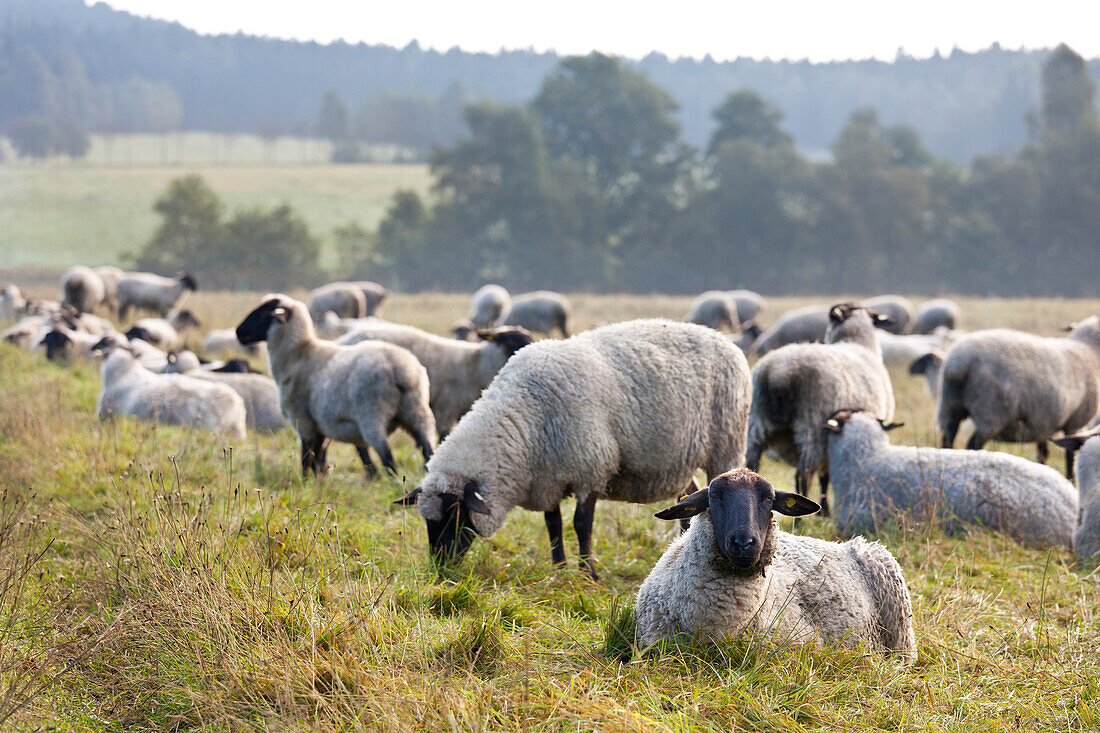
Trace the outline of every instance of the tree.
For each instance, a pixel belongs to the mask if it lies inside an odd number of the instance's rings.
[[[348,140],[349,132],[348,109],[342,97],[335,90],[328,90],[322,98],[316,129],[317,134],[321,137],[329,140],[336,144]]]
[[[1095,96],[1096,88],[1089,76],[1084,59],[1064,43],[1059,45],[1043,65],[1042,72],[1042,120],[1046,129],[1061,134],[1070,134],[1080,129],[1096,124]]]
[[[6,131],[19,155],[25,157],[45,158],[54,151],[56,131],[51,121],[42,115],[32,114],[18,119],[9,125]]]
[[[792,137],[778,127],[783,117],[783,112],[752,90],[740,90],[729,95],[722,105],[715,109],[710,116],[718,123],[711,136],[707,154],[713,156],[722,143],[733,140],[747,140],[764,148],[769,148],[793,144]]]
[[[316,283],[320,276],[318,265],[321,243],[310,233],[306,222],[286,204],[281,204],[266,212],[258,207],[237,211],[224,227],[224,244],[217,257],[212,258],[205,268],[194,268],[207,273],[203,278],[221,285],[245,289],[283,289]]]
[[[224,213],[224,203],[199,175],[191,174],[171,181],[167,190],[154,204],[154,209],[163,219],[150,241],[136,259],[136,266],[154,271],[171,272],[193,268],[197,265],[203,265],[216,256],[222,245],[221,219]]]

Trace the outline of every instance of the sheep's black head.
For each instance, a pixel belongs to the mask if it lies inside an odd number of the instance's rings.
[[[451,338],[462,341],[475,341],[479,340],[477,333],[477,329],[471,321],[464,319],[454,323],[451,330]]]
[[[187,272],[182,272],[175,276],[185,290],[197,291],[198,289],[197,282],[194,277],[194,276]]]
[[[819,505],[807,498],[797,494],[777,491],[761,476],[750,470],[741,468],[732,470],[715,478],[708,487],[687,496],[675,505],[656,514],[660,519],[683,519],[709,510],[714,536],[719,550],[734,569],[753,573],[762,572],[770,561],[774,548],[772,512],[790,516],[799,516],[811,514],[819,510]]]
[[[489,509],[483,499],[479,486],[473,481],[468,481],[465,485],[461,496],[451,493],[438,494],[440,509],[438,518],[425,518],[430,550],[433,561],[440,568],[461,560],[469,549],[477,533],[471,517],[474,513],[489,514]],[[404,506],[416,505],[423,494],[422,489],[418,487],[393,503]]]
[[[270,327],[276,322],[285,324],[291,315],[291,311],[285,307],[279,298],[270,298],[255,309],[243,320],[236,330],[238,341],[243,345],[253,344],[267,340]]]
[[[145,328],[138,326],[133,326],[124,334],[128,340],[142,340],[148,343],[153,343],[154,340],[149,332]]]
[[[760,326],[755,323],[755,321],[750,321],[742,325],[741,331],[749,336],[754,340],[758,338],[763,332]]]
[[[845,425],[849,423],[854,415],[865,412],[859,409],[843,409],[835,412],[827,419],[823,427],[828,432],[838,434],[842,432]],[[890,431],[904,426],[904,423],[888,421],[883,421],[868,414],[867,416],[877,421],[884,431]]]
[[[909,367],[909,374],[914,376],[927,374],[930,370],[940,368],[944,361],[943,355],[936,351],[932,351],[923,355],[912,362]]]
[[[59,361],[63,359],[67,356],[68,350],[72,342],[70,338],[63,332],[55,329],[46,334],[43,341],[46,351],[46,356],[49,361]]]
[[[224,373],[255,373],[246,360],[238,358],[227,360],[223,365],[210,371]]]
[[[505,355],[506,359],[511,358],[517,351],[534,342],[531,333],[522,327],[510,326],[480,330],[476,333],[481,340],[492,342],[501,348]]]
[[[894,324],[893,320],[883,314],[856,303],[841,303],[830,307],[829,314],[830,323],[834,325],[838,325],[842,324],[858,311],[866,311],[875,327],[886,329]]]
[[[200,328],[202,324],[195,314],[187,308],[179,312],[175,317],[174,321],[176,330],[182,330],[188,328]]]

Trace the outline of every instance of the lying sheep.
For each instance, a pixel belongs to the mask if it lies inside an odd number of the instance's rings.
[[[344,282],[334,282],[319,287],[311,291],[308,303],[308,309],[315,324],[320,324],[326,313],[331,312],[341,318],[360,318],[367,315],[367,307],[366,298],[363,290],[352,283]]]
[[[519,327],[506,327],[480,332],[482,340],[478,343],[462,342],[437,336],[409,326],[379,323],[372,326],[363,326],[338,339],[336,343],[350,345],[369,340],[384,341],[409,350],[427,370],[430,387],[430,406],[435,418],[435,424],[441,440],[447,436],[461,417],[466,413],[510,357],[520,349],[534,342],[530,333]]]
[[[882,329],[888,332],[899,335],[909,333],[912,325],[916,319],[916,310],[910,300],[900,295],[884,295],[871,298],[863,301],[863,305],[885,316],[890,320],[890,324]]]
[[[245,438],[246,415],[245,406],[240,396],[227,386],[181,375],[164,375],[151,372],[126,348],[115,346],[108,355],[102,367],[102,389],[97,402],[97,414],[102,421],[117,416],[131,416],[143,420],[173,425],[181,425],[207,429],[222,433],[233,439]]]
[[[1054,442],[1067,450],[1076,453],[1075,468],[1077,487],[1079,492],[1077,522],[1073,537],[1073,550],[1081,558],[1092,558],[1100,554],[1100,430],[1094,427],[1088,431],[1055,439]]]
[[[840,408],[865,409],[885,420],[893,416],[895,402],[889,374],[882,361],[875,323],[883,323],[885,317],[856,304],[838,304],[828,311],[830,322],[825,344],[791,344],[769,353],[758,362],[753,371],[753,394],[749,425],[746,466],[757,471],[764,451],[796,467],[795,487],[799,494],[806,495],[816,473],[820,472],[822,513],[828,514],[827,491],[829,477],[825,439],[820,425]]]
[[[7,321],[13,321],[24,315],[27,307],[27,302],[19,288],[13,284],[8,283],[0,291],[0,322]]]
[[[574,523],[580,548],[581,567],[596,577],[590,558],[593,515],[597,498],[644,503],[677,495],[690,485],[698,468],[714,477],[743,461],[750,375],[744,355],[722,335],[698,325],[659,320],[639,320],[600,327],[564,341],[548,340],[529,345],[512,357],[430,460],[422,484],[398,502],[418,505],[427,527],[430,549],[437,563],[461,559],[476,536],[489,537],[501,528],[509,511],[516,506],[544,513],[554,564],[565,563],[559,504],[570,493],[578,499]]]
[[[787,533],[779,529],[772,513],[798,517],[816,512],[819,506],[802,496],[776,491],[764,478],[746,469],[736,469],[714,479],[709,487],[694,493],[655,516],[666,520],[693,517],[689,530],[671,544],[638,591],[635,613],[638,639],[645,646],[667,638],[703,636],[718,639],[742,636],[772,637],[784,642],[853,646],[859,645],[912,662],[916,654],[911,601],[901,568],[887,548],[859,537],[841,544]]]
[[[1100,317],[1092,316],[1075,325],[1066,338],[1045,338],[1018,331],[999,329],[975,332],[963,337],[951,347],[942,366],[941,391],[937,419],[945,449],[953,446],[961,422],[968,417],[974,422],[974,431],[967,444],[968,449],[980,449],[991,439],[1013,442],[1037,442],[1040,463],[1048,458],[1047,441],[1058,432],[1073,433],[1087,424],[1100,408]],[[1072,479],[1072,451],[1066,451],[1066,475]]]
[[[164,277],[150,273],[134,272],[126,272],[117,282],[118,311],[120,319],[125,320],[131,308],[143,309],[164,316],[178,307],[189,292],[197,290],[197,284],[193,276],[187,273],[181,273],[172,278]]]
[[[63,323],[57,323],[41,337],[40,343],[45,349],[46,358],[51,361],[64,363],[76,360],[90,361],[97,356],[97,348],[102,340],[102,336],[84,331],[70,328]]]
[[[426,371],[410,352],[385,342],[366,342],[351,346],[338,345],[318,338],[307,306],[282,294],[270,295],[241,322],[237,329],[238,340],[245,345],[267,341],[271,374],[279,385],[281,409],[301,438],[301,461],[303,474],[324,472],[328,441],[335,440],[354,444],[369,476],[377,471],[367,447],[373,447],[386,468],[396,473],[396,465],[386,437],[398,426],[410,433],[426,460],[431,457],[436,439],[435,422],[429,407],[429,386]]]
[[[78,265],[65,270],[60,280],[62,295],[62,302],[71,306],[79,313],[89,313],[104,304],[106,297],[105,285],[100,275],[89,267]]]
[[[25,315],[19,321],[0,332],[0,340],[20,348],[29,349],[40,342],[49,329],[50,316],[40,315]]]
[[[512,300],[511,307],[501,325],[522,327],[532,332],[550,334],[555,329],[559,330],[564,338],[568,338],[570,334],[569,322],[571,317],[571,306],[565,297],[557,293],[549,291],[536,291],[518,296]]]
[[[753,348],[755,353],[762,356],[787,344],[823,342],[829,321],[829,309],[825,306],[814,305],[792,310],[785,313],[755,341]]]
[[[476,328],[487,328],[497,325],[510,308],[511,299],[507,290],[501,286],[493,284],[487,284],[476,291],[472,299],[473,311],[470,320]]]
[[[145,368],[154,373],[163,373],[168,365],[167,353],[141,339],[130,340],[124,335],[115,333],[104,337],[93,346],[93,355],[99,355],[109,353],[116,348],[121,347],[128,349]]]
[[[148,318],[140,319],[124,334],[131,340],[140,339],[163,350],[173,350],[181,348],[187,331],[201,327],[201,323],[195,315],[188,309],[172,311],[166,318]]]
[[[911,329],[913,334],[925,334],[932,333],[936,328],[943,327],[953,330],[957,328],[961,315],[961,309],[954,301],[946,299],[934,299],[923,303],[916,309],[916,319]]]
[[[104,305],[113,311],[117,310],[118,302],[118,283],[125,276],[125,272],[118,267],[110,266],[101,266],[94,268],[95,273],[99,276],[104,286]]]
[[[828,439],[829,470],[834,489],[836,526],[839,533],[876,532],[905,514],[919,519],[932,517],[951,528],[962,523],[1002,532],[1023,544],[1037,549],[1055,546],[1072,547],[1077,510],[1077,497],[1073,485],[1052,469],[1012,455],[988,451],[965,451],[891,445],[886,432],[898,424],[884,424],[866,413],[841,410],[828,419],[824,425]]]
[[[287,428],[289,424],[281,412],[278,386],[272,378],[260,374],[226,372],[216,369],[204,370],[196,355],[188,351],[174,351],[169,353],[165,374],[182,374],[192,377],[226,385],[235,391],[243,401],[246,413],[246,424],[248,428],[264,432],[276,432]]]

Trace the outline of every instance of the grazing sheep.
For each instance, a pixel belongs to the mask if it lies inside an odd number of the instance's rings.
[[[125,276],[125,272],[118,267],[110,266],[101,266],[93,269],[103,282],[104,288],[104,305],[108,307],[111,311],[117,310],[118,300],[118,283]]]
[[[704,292],[695,298],[686,321],[718,330],[736,331],[735,322],[737,316],[734,304],[726,291],[711,290]]]
[[[478,329],[469,319],[461,319],[452,324],[451,334],[451,338],[456,340],[463,341],[477,342],[481,338],[477,335]]]
[[[79,313],[91,313],[106,301],[106,290],[105,285],[100,275],[89,267],[78,265],[65,270],[60,280],[62,296],[61,301],[75,309]]]
[[[1001,532],[1030,547],[1072,546],[1078,501],[1073,486],[1055,470],[1012,455],[988,451],[967,451],[891,445],[886,432],[899,424],[884,424],[866,413],[841,410],[828,419],[824,425],[828,441],[829,469],[834,491],[834,512],[837,531],[844,534],[880,531],[884,525],[902,515],[935,519],[951,528],[963,523]]]
[[[478,343],[462,342],[437,336],[409,326],[379,323],[373,326],[360,327],[337,340],[339,344],[353,345],[366,340],[384,341],[404,348],[411,352],[426,369],[430,386],[430,406],[435,418],[436,427],[441,440],[447,436],[461,417],[466,413],[510,357],[520,349],[534,342],[530,333],[519,327],[503,327],[489,331],[479,331],[483,340]]]
[[[214,329],[209,332],[204,339],[202,347],[203,353],[220,356],[239,354],[243,356],[261,359],[266,361],[266,346],[263,342],[245,347],[238,342],[235,329]]]
[[[476,328],[488,328],[496,325],[507,312],[511,304],[511,300],[508,291],[500,285],[488,284],[476,291],[473,297],[473,313],[470,318]]]
[[[375,316],[390,293],[385,287],[377,283],[369,281],[354,281],[349,284],[357,287],[363,292],[365,300],[365,317]]]
[[[926,381],[926,386],[931,397],[938,401],[940,396],[941,376],[945,354],[937,349],[930,351],[916,359],[909,365],[909,374],[913,376],[923,376]]]
[[[887,332],[899,335],[909,333],[912,325],[916,319],[916,311],[911,301],[901,295],[884,295],[871,298],[863,301],[863,305],[885,316],[890,320],[889,324],[882,327]]]
[[[856,304],[838,304],[828,311],[830,322],[825,344],[791,344],[769,353],[758,362],[753,371],[753,394],[749,425],[746,466],[757,471],[764,451],[796,467],[795,487],[799,494],[807,495],[815,473],[820,473],[822,511],[828,513],[827,490],[829,478],[825,440],[821,427],[827,418],[841,408],[865,409],[885,420],[893,416],[895,402],[889,374],[882,361],[875,323],[882,323],[885,317]]]
[[[1075,468],[1077,487],[1079,491],[1077,523],[1073,538],[1073,549],[1080,558],[1091,558],[1100,554],[1100,429],[1093,428],[1088,431],[1055,439],[1054,442],[1069,451],[1076,452]]]
[[[941,326],[952,330],[956,329],[961,316],[961,310],[957,303],[948,299],[934,299],[923,303],[916,309],[916,319],[911,329],[913,334],[926,334],[931,333]]]
[[[13,284],[8,283],[0,291],[0,321],[13,321],[21,317],[27,309],[27,302],[19,288]]]
[[[564,338],[568,338],[570,334],[569,322],[571,317],[571,306],[565,297],[557,293],[549,291],[535,291],[518,296],[512,300],[511,307],[502,322],[503,326],[518,326],[533,332],[549,334],[555,329],[559,330]]]
[[[968,417],[974,422],[974,432],[967,444],[968,449],[980,449],[991,439],[1013,442],[1037,442],[1040,463],[1048,458],[1047,441],[1058,432],[1073,433],[1087,424],[1100,408],[1100,317],[1092,316],[1073,326],[1066,338],[1045,338],[1018,331],[999,329],[975,332],[963,337],[950,348],[942,368],[941,389],[937,421],[943,436],[942,447],[949,448],[953,446],[961,422]],[[1066,475],[1072,479],[1072,451],[1066,451]]]
[[[729,340],[746,354],[751,353],[755,343],[762,333],[762,329],[753,322],[743,325],[741,333],[728,335]]]
[[[345,282],[333,282],[317,288],[311,291],[308,303],[308,309],[315,324],[320,324],[326,313],[331,311],[340,318],[360,318],[367,315],[367,306],[365,294],[356,284]]]
[[[178,352],[174,351],[169,353],[165,373],[178,374],[224,384],[232,389],[242,398],[246,412],[246,424],[249,428],[264,432],[276,432],[287,428],[289,424],[281,412],[278,386],[272,378],[263,375],[247,373],[238,373],[204,369],[196,355],[188,351]]]
[[[786,533],[779,528],[772,513],[798,517],[818,511],[816,503],[799,495],[776,491],[764,478],[746,469],[736,469],[714,479],[708,487],[692,494],[655,516],[664,519],[693,518],[689,529],[671,544],[638,591],[635,614],[639,642],[649,645],[666,638],[701,636],[719,639],[741,636],[772,637],[784,642],[853,646],[859,645],[912,662],[916,654],[911,602],[901,568],[891,553],[882,545],[856,537],[843,544]]]
[[[756,354],[762,356],[785,345],[799,343],[819,343],[824,341],[829,322],[829,309],[825,306],[815,305],[792,310],[785,313],[755,341],[753,348]]]
[[[578,500],[574,523],[580,548],[581,567],[596,577],[590,558],[593,515],[597,499],[643,503],[674,496],[690,485],[698,468],[714,476],[742,463],[749,398],[749,373],[745,356],[722,335],[698,325],[659,320],[637,320],[594,329],[564,341],[548,340],[529,345],[512,357],[428,463],[422,484],[398,502],[418,505],[427,527],[430,549],[436,562],[459,560],[477,535],[488,538],[500,529],[513,506],[543,512],[549,534],[552,560],[559,565],[565,562],[559,502],[572,493]]]
[[[756,320],[766,304],[766,300],[760,294],[750,290],[739,289],[727,292],[727,296],[733,301],[735,313],[742,328],[748,323]]]
[[[115,346],[102,365],[102,389],[97,402],[97,414],[102,421],[117,416],[132,416],[142,420],[207,429],[223,433],[234,439],[245,438],[246,415],[245,406],[240,396],[228,386],[181,375],[164,375],[151,372],[126,348]]]
[[[899,335],[882,329],[878,334],[883,360],[888,368],[909,368],[915,360],[933,351],[945,350],[964,334],[941,328],[930,334],[911,334]]]
[[[147,318],[138,320],[125,334],[130,339],[141,339],[163,350],[172,350],[182,348],[184,340],[184,334],[189,330],[201,327],[201,323],[190,310],[185,309],[171,312],[167,318]]]
[[[117,291],[119,318],[125,320],[131,308],[144,309],[155,313],[162,317],[178,307],[189,292],[197,290],[197,284],[193,276],[187,273],[181,273],[172,278],[164,277],[150,273],[134,272],[126,272],[117,284]]]
[[[436,438],[435,422],[429,407],[429,386],[426,371],[410,352],[385,342],[366,342],[352,346],[339,345],[317,338],[307,306],[282,294],[270,295],[241,322],[237,329],[238,340],[245,345],[267,341],[271,374],[279,386],[282,411],[300,437],[302,473],[323,473],[328,442],[332,440],[354,444],[369,476],[377,471],[367,447],[373,447],[386,468],[396,473],[396,465],[386,437],[398,426],[410,433],[426,459],[431,457]]]

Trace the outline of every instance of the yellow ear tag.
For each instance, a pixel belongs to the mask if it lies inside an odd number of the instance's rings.
[[[792,497],[788,497],[785,501],[787,508],[792,508],[796,505],[796,500]]]

